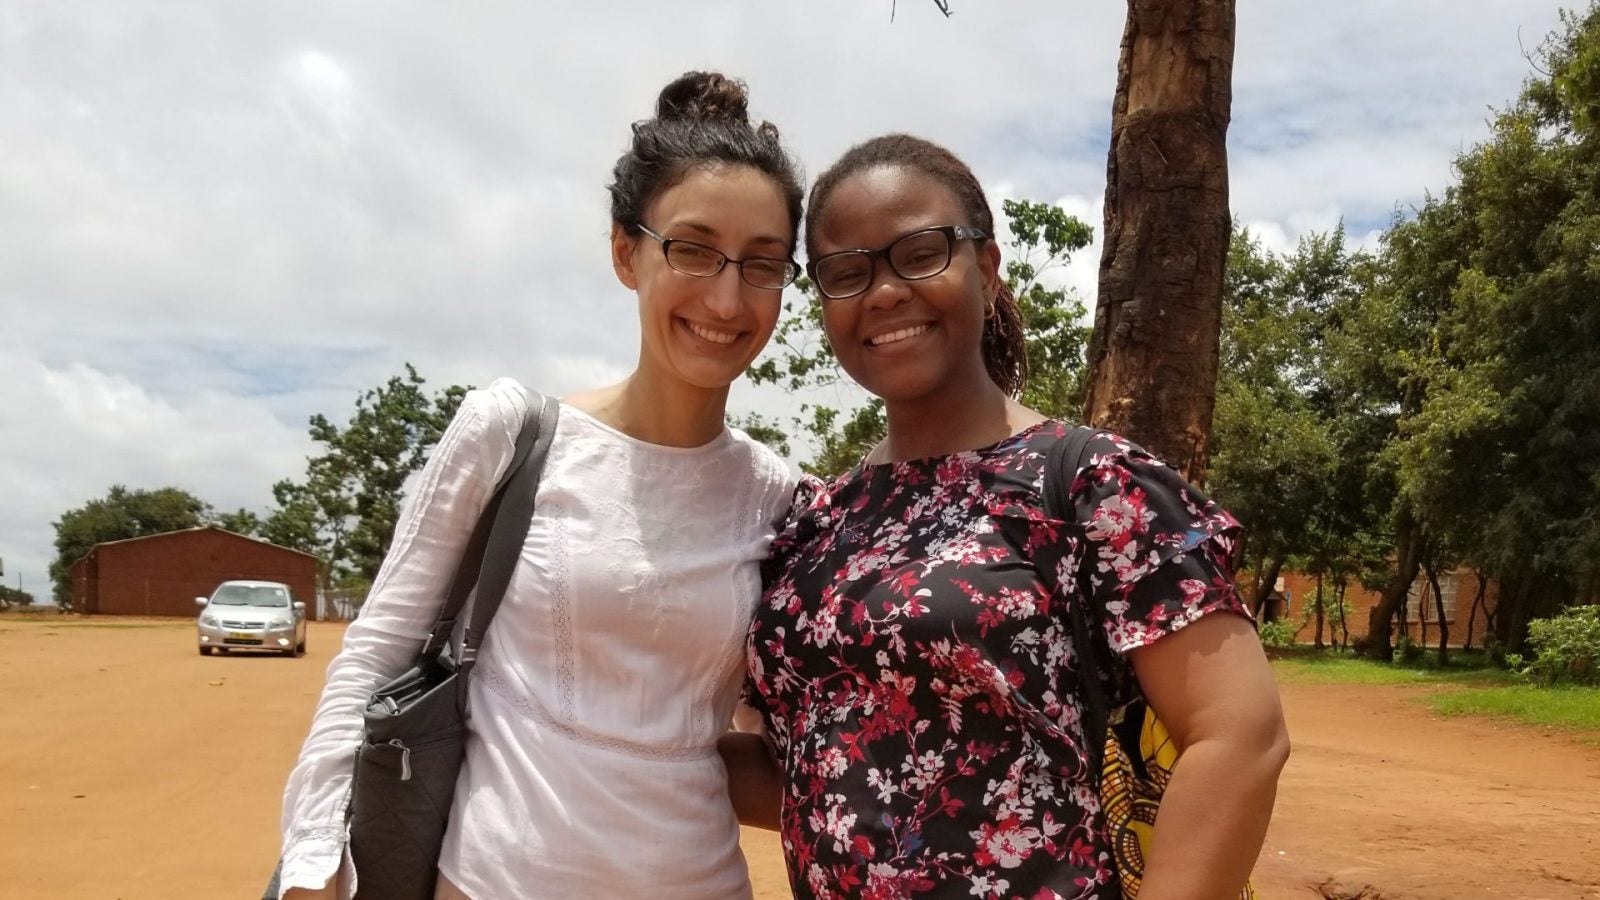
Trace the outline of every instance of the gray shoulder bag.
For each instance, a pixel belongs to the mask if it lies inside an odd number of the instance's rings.
[[[527,536],[540,477],[556,426],[559,402],[530,391],[530,407],[517,441],[511,465],[476,525],[453,578],[448,597],[416,661],[408,671],[374,690],[364,710],[364,738],[358,753],[349,812],[349,847],[356,872],[358,900],[432,900],[438,873],[437,867],[459,772],[464,758],[468,682],[484,635],[505,594]],[[453,639],[458,620],[470,597],[470,615],[459,639]],[[275,872],[266,895],[276,900],[279,880]]]

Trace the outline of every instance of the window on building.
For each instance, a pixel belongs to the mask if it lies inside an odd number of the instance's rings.
[[[1406,616],[1408,621],[1437,622],[1438,612],[1433,599],[1431,587],[1425,576],[1419,576],[1412,584],[1408,593],[1406,603]],[[1457,597],[1460,577],[1452,573],[1440,576],[1440,590],[1446,622],[1454,622],[1457,617]]]

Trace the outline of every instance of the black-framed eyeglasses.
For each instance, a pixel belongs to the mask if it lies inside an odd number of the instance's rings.
[[[765,257],[732,258],[714,248],[695,242],[665,237],[640,223],[640,230],[660,243],[667,263],[675,271],[697,277],[712,277],[720,273],[727,264],[732,263],[736,266],[743,281],[754,287],[771,290],[781,290],[793,282],[800,272],[800,267],[792,259]]]
[[[853,297],[863,293],[874,283],[876,259],[882,258],[902,280],[922,280],[939,274],[949,267],[955,242],[959,240],[983,240],[989,237],[983,230],[957,225],[949,225],[922,229],[905,234],[881,249],[873,250],[857,249],[834,252],[809,262],[807,269],[812,281],[824,297],[835,300]]]

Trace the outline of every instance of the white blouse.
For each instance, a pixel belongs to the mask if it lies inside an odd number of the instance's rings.
[[[461,893],[477,900],[603,896],[634,886],[658,898],[737,898],[751,895],[716,740],[729,726],[741,685],[744,637],[759,594],[759,568],[795,485],[785,465],[773,452],[733,429],[697,449],[668,448],[636,440],[565,404],[536,499],[533,522],[510,588],[487,635],[469,689],[469,735],[440,870]],[[282,888],[323,886],[337,871],[343,897],[354,892],[354,874],[345,854],[345,815],[364,701],[371,689],[408,667],[436,616],[470,532],[509,460],[529,398],[520,384],[505,378],[469,394],[426,465],[359,619],[349,625],[285,796]]]

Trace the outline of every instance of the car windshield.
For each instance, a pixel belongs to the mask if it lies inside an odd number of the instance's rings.
[[[291,605],[288,593],[280,587],[236,585],[223,585],[215,593],[211,600],[211,605],[227,606],[274,607],[282,608]]]

